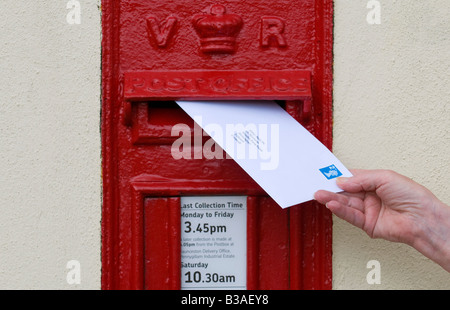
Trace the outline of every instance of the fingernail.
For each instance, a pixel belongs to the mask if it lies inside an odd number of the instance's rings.
[[[347,177],[339,177],[336,179],[337,183],[338,183],[342,184],[348,181],[350,179]]]

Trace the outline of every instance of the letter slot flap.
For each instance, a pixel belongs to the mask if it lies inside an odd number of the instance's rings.
[[[124,125],[131,126],[131,102],[154,101],[189,100],[275,100],[298,101],[303,102],[302,113],[302,119],[308,118],[311,111],[312,94],[311,89],[311,75],[309,71],[303,70],[283,70],[223,71],[218,70],[214,71],[144,71],[128,72],[124,74],[123,114]]]

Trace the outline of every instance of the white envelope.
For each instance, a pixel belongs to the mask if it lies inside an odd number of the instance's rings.
[[[336,184],[336,178],[340,176],[348,177],[352,174],[324,145],[274,101],[176,101],[180,106],[234,160],[284,209],[313,199],[314,193],[318,190],[326,190],[334,192],[342,191]]]

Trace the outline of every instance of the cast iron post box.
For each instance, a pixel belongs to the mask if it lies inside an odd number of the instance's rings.
[[[178,289],[192,286],[257,289],[331,289],[331,215],[323,206],[310,202],[283,210],[231,159],[204,158],[178,159],[171,155],[171,147],[178,137],[173,135],[172,128],[178,124],[187,124],[195,131],[195,122],[176,105],[175,100],[249,100],[260,99],[275,100],[329,148],[331,148],[332,102],[332,0],[227,1],[223,0],[206,1],[106,0],[102,2],[103,20],[103,85],[102,122],[103,182],[102,255],[102,288],[107,289]],[[234,208],[233,212],[211,209],[209,213],[196,213],[188,209],[214,206],[227,208],[227,204]],[[212,264],[219,258],[226,271],[209,270],[206,264]],[[200,148],[209,138],[200,135]],[[189,258],[197,259],[196,263],[186,263]],[[208,216],[217,221],[205,221]]]

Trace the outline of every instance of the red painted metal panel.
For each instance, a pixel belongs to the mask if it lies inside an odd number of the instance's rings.
[[[249,196],[247,199],[247,289],[251,290],[255,290],[259,289],[259,276],[260,272],[259,263],[259,255],[260,251],[259,242],[259,222],[258,218],[259,202],[259,197],[255,196]]]
[[[259,229],[258,233],[259,237],[259,289],[290,289],[289,280],[290,276],[289,269],[289,218],[288,216],[289,210],[280,210],[280,207],[270,198],[261,196],[259,206]]]
[[[316,202],[309,202],[307,203],[293,207],[289,210],[290,214],[290,289],[331,289],[331,261],[332,257],[331,248],[331,222],[332,218],[330,212]]]
[[[271,2],[255,0],[225,2],[218,1],[213,5],[182,1],[139,0],[102,1],[103,41],[102,41],[102,155],[103,155],[102,289],[177,288],[178,258],[174,243],[177,237],[175,221],[178,197],[184,195],[248,195],[248,288],[331,289],[331,216],[327,209],[312,202],[281,211],[233,160],[176,160],[170,154],[171,126],[180,122],[193,126],[192,120],[170,102],[184,91],[198,91],[196,99],[248,99],[249,79],[261,79],[256,98],[286,100],[280,103],[288,112],[331,149],[332,135],[332,0],[281,0]],[[280,93],[294,76],[285,76],[286,71],[303,78],[302,72],[307,72],[309,77],[308,88],[303,94]],[[136,95],[128,92],[134,87],[136,91],[136,78],[144,78],[145,81],[160,77],[162,71],[168,74],[164,84],[167,90],[156,93],[159,88],[139,89]],[[201,71],[218,78],[220,74],[234,72],[237,79],[191,84],[187,80],[180,80],[179,72],[191,72],[187,79],[200,78]],[[167,255],[170,263],[156,272],[161,272],[155,279],[145,261],[163,260],[153,245]],[[208,31],[218,18],[230,21],[220,31]],[[273,88],[267,88],[267,78],[276,75],[281,79],[275,84],[280,94],[273,93]],[[166,219],[163,223],[155,223],[159,229],[149,227],[158,212]],[[166,234],[168,243],[153,243],[155,235]],[[261,89],[272,89],[272,93],[265,96]],[[172,211],[162,211],[164,204]]]
[[[145,283],[145,289],[156,289],[163,290],[180,288],[180,242],[180,198],[146,198],[144,204],[145,212],[144,233],[144,253],[145,261],[144,265]]]

